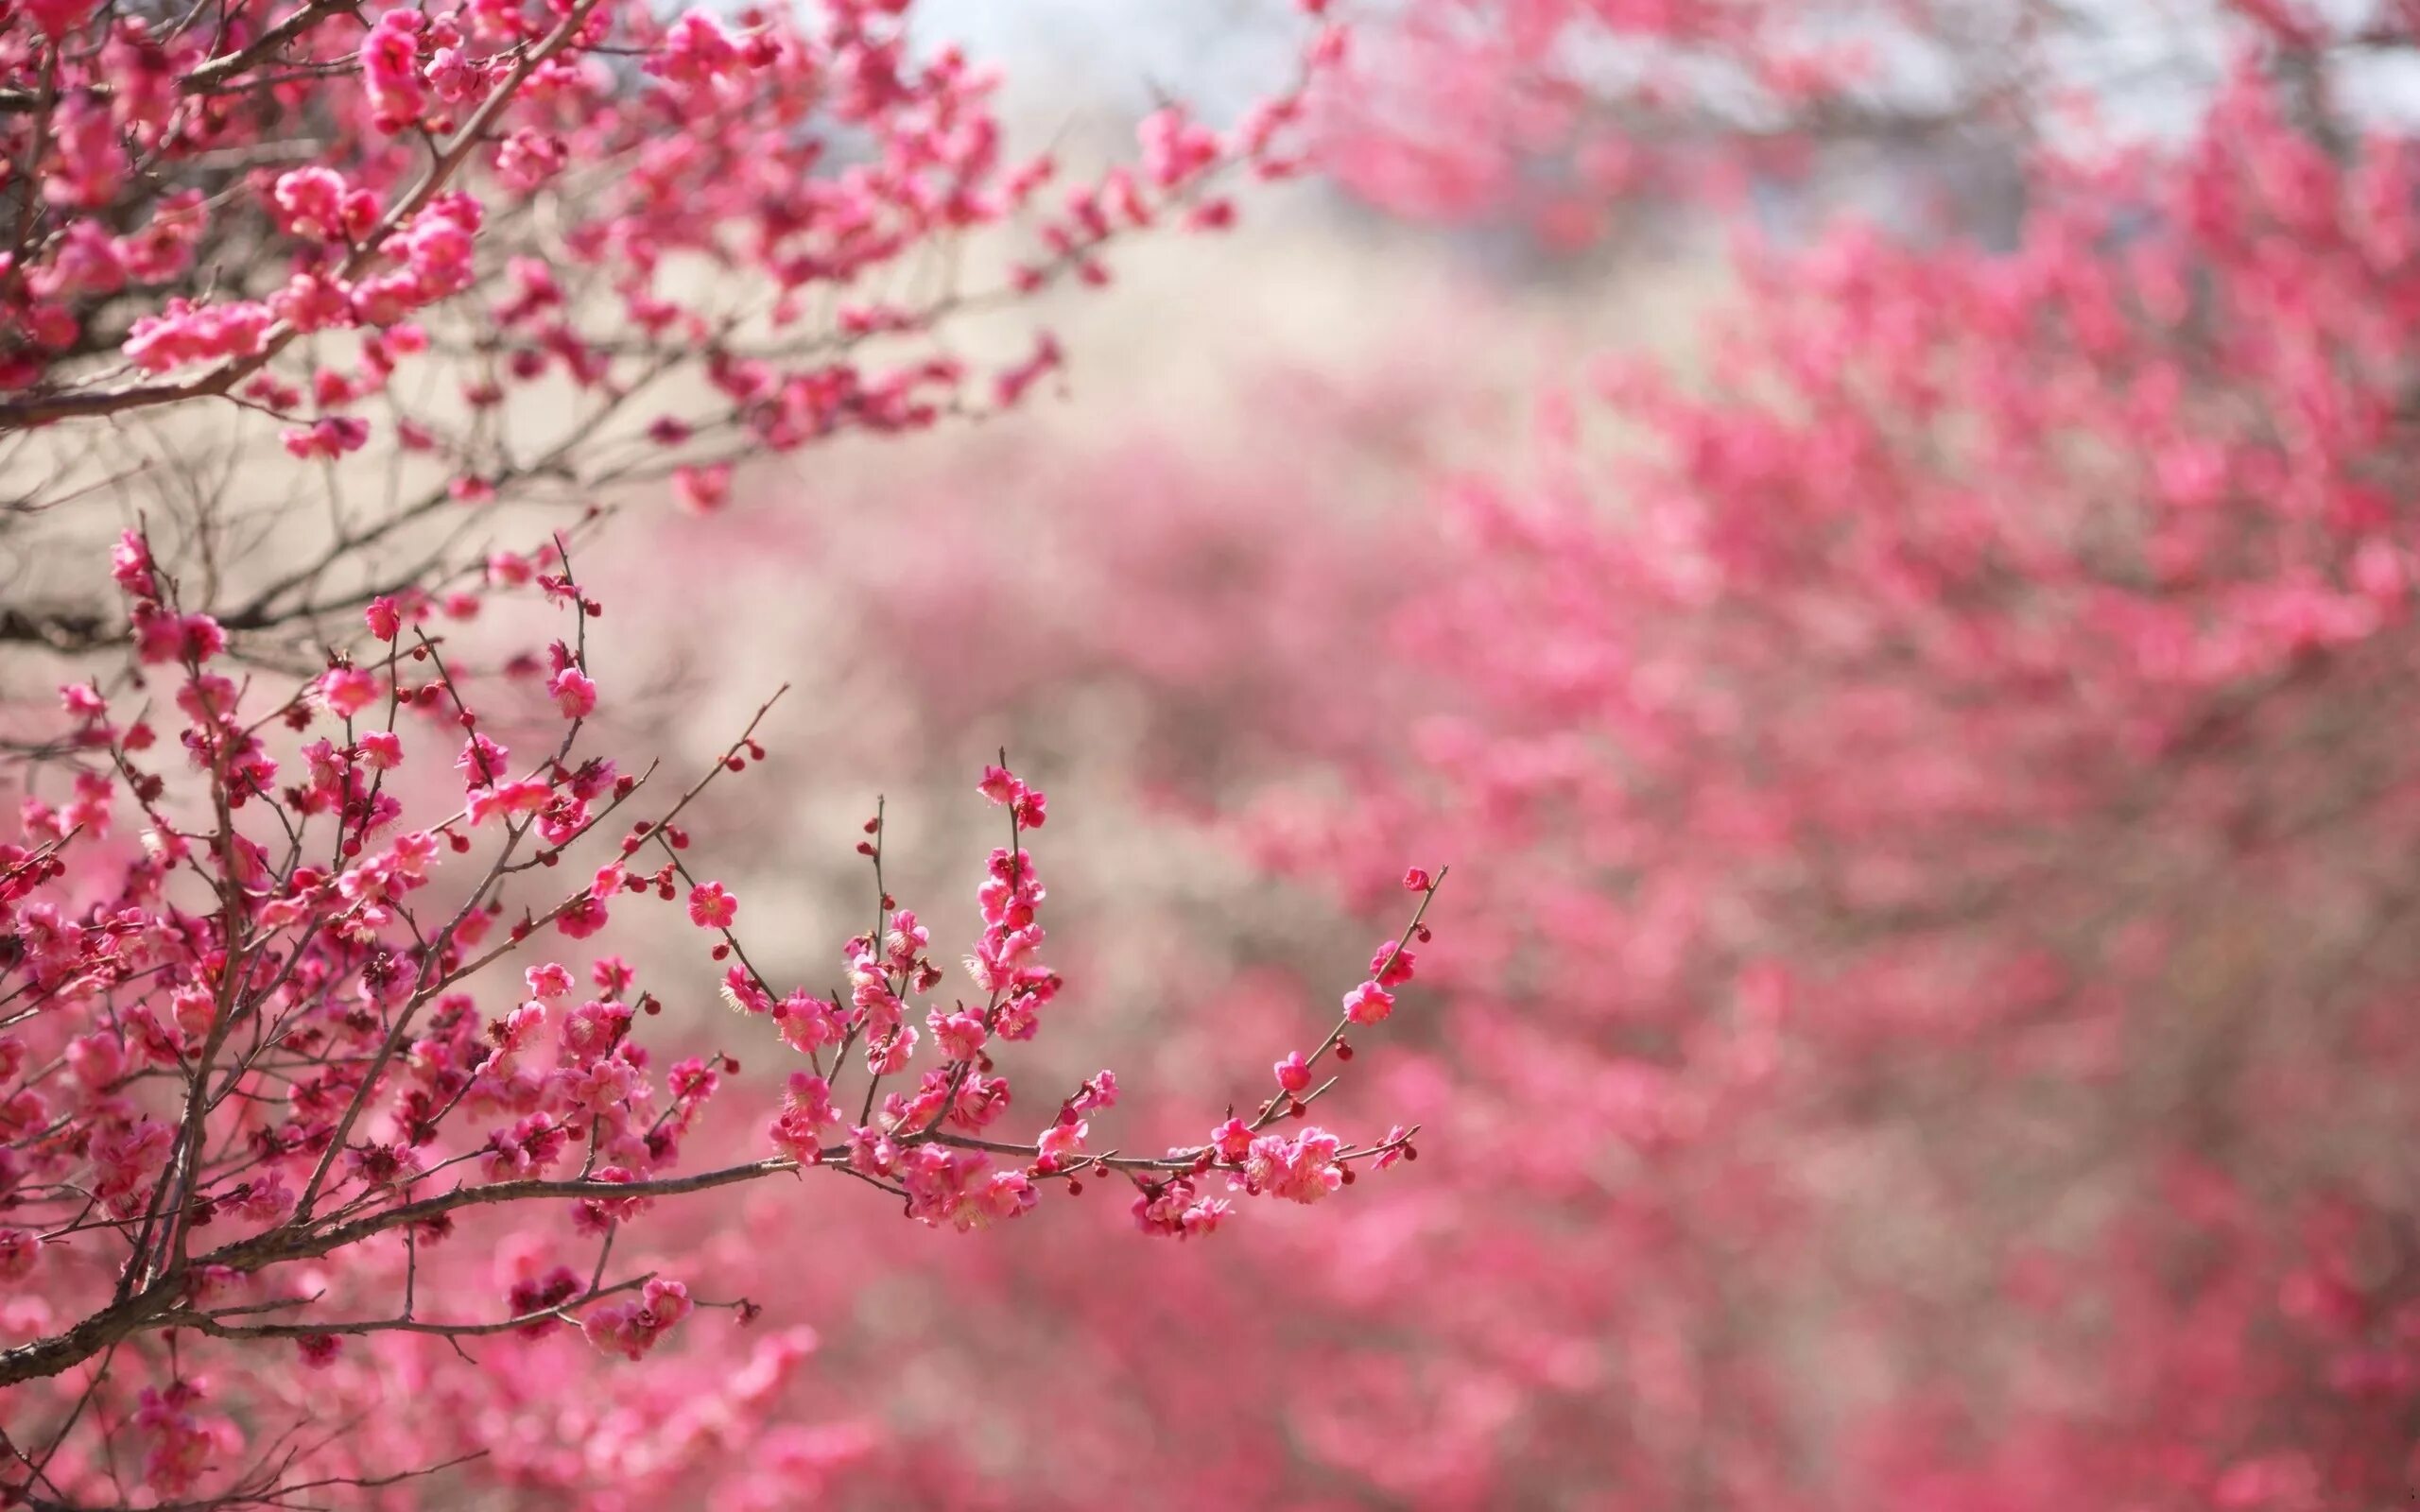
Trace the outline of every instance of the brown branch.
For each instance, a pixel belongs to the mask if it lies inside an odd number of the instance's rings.
[[[320,1229],[290,1223],[194,1258],[192,1267],[222,1267],[246,1275],[288,1262],[317,1258],[393,1229],[427,1222],[465,1208],[544,1199],[605,1200],[682,1195],[723,1187],[797,1169],[797,1163],[782,1156],[688,1176],[636,1182],[536,1179],[461,1188]],[[0,1387],[60,1373],[136,1333],[182,1326],[178,1317],[186,1300],[182,1273],[162,1278],[128,1298],[98,1311],[65,1332],[0,1352]],[[835,1161],[847,1154],[845,1145],[820,1152],[822,1159]]]

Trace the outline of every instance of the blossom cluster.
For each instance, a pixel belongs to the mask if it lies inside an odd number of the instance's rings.
[[[1107,285],[1114,245],[1142,234],[1219,231],[1234,222],[1238,184],[1299,175],[1305,99],[1342,57],[1342,33],[1313,22],[1290,78],[1222,129],[1171,101],[1139,123],[1131,160],[1093,166],[1013,152],[998,112],[999,77],[953,46],[926,47],[905,2],[849,0],[666,15],[629,0],[486,0],[343,10],[316,0],[237,0],[199,26],[92,3],[21,7],[0,23],[0,146],[25,204],[0,251],[0,433],[111,423],[136,413],[209,412],[235,452],[328,467],[330,479],[385,469],[389,501],[303,546],[320,559],[211,605],[238,632],[330,620],[372,597],[477,573],[460,555],[398,575],[377,549],[460,534],[449,512],[517,503],[584,512],[605,488],[648,484],[700,514],[724,505],[735,465],[856,433],[897,435],[1021,404],[1064,365],[1059,340],[1037,329],[1023,352],[978,360],[943,337],[959,316],[1021,302],[1056,284]],[[18,638],[94,651],[107,643],[100,607],[35,606]],[[52,479],[66,496],[115,486],[114,470]],[[954,271],[977,245],[991,281]]]
[[[183,600],[147,535],[128,530],[111,555],[139,688],[165,694],[157,713],[87,682],[63,689],[73,801],[25,799],[0,877],[0,1267],[10,1282],[0,1384],[18,1457],[0,1486],[86,1495],[131,1453],[152,1493],[217,1503],[273,1503],[314,1467],[256,1438],[281,1394],[298,1410],[389,1334],[533,1349],[568,1325],[604,1354],[650,1357],[701,1308],[752,1321],[759,1304],[693,1295],[699,1277],[614,1263],[671,1198],[820,1168],[892,1194],[924,1225],[967,1231],[1027,1212],[1046,1185],[1123,1178],[1150,1231],[1207,1232],[1228,1205],[1188,1194],[1217,1171],[1240,1190],[1305,1201],[1409,1153],[1409,1130],[1357,1147],[1315,1127],[1273,1131],[1317,1098],[1294,1084],[1199,1146],[1148,1160],[1086,1143],[1120,1090],[1109,1070],[1084,1081],[1030,1140],[1006,1138],[1013,1097],[1001,1052],[1038,1035],[1063,983],[1042,959],[1044,887],[1027,840],[1046,819],[1046,797],[999,765],[980,783],[1010,821],[978,890],[983,930],[964,961],[969,995],[947,999],[928,931],[883,890],[881,816],[865,827],[881,923],[847,944],[843,988],[776,988],[750,964],[735,890],[695,874],[686,815],[710,783],[766,759],[756,717],[685,790],[656,801],[655,775],[586,751],[599,702],[587,627],[602,611],[559,540],[522,558],[510,588],[570,625],[562,637],[491,667],[441,633],[440,610],[424,600],[373,599],[354,644],[277,699],[238,670],[223,626]],[[731,1163],[683,1171],[691,1145],[721,1143],[708,1109],[753,1094],[735,1047],[673,1055],[640,1028],[665,1007],[642,967],[606,950],[648,902],[682,913],[725,971],[723,995],[796,1062],[761,1144]],[[501,1287],[464,1275],[457,1231],[504,1219],[514,1263]],[[1390,947],[1375,974],[1401,983],[1410,956]],[[1146,1214],[1187,1194],[1169,1228]]]

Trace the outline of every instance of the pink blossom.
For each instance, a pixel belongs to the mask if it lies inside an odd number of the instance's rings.
[[[112,577],[124,593],[136,597],[149,596],[155,590],[153,563],[147,540],[136,531],[128,530],[121,533],[111,553],[111,569]]]
[[[673,481],[676,497],[686,511],[696,515],[711,514],[720,509],[728,501],[732,472],[730,465],[718,463],[703,467],[684,467],[675,470]]]
[[[1406,941],[1390,940],[1378,947],[1372,956],[1370,970],[1378,987],[1387,988],[1398,986],[1412,979],[1416,963],[1416,954],[1405,948]]]
[[[1305,1204],[1315,1202],[1340,1188],[1344,1176],[1335,1158],[1340,1143],[1337,1137],[1314,1126],[1290,1140],[1273,1135],[1263,1135],[1253,1140],[1245,1160],[1244,1177],[1257,1192]]]
[[[370,437],[370,423],[355,417],[331,416],[320,420],[306,427],[290,428],[281,434],[282,443],[289,455],[299,460],[332,461],[347,454],[360,450]]]
[[[662,48],[647,64],[649,72],[673,82],[695,85],[709,82],[740,67],[742,54],[717,19],[704,9],[684,12],[667,28]]]
[[[687,905],[690,920],[700,928],[721,930],[732,926],[737,912],[737,900],[718,882],[710,882],[692,888]]]
[[[583,718],[595,711],[596,696],[596,684],[577,667],[566,667],[554,674],[548,684],[549,694],[565,718]]]
[[[65,1057],[70,1072],[84,1088],[95,1090],[110,1087],[118,1081],[128,1069],[125,1047],[117,1036],[107,1031],[98,1031],[77,1040],[66,1048]]]
[[[276,180],[273,196],[282,227],[288,234],[308,239],[334,239],[353,232],[354,217],[348,214],[352,190],[342,175],[329,168],[313,166],[288,171]]]
[[[199,306],[182,299],[170,300],[161,315],[145,317],[132,322],[123,348],[126,357],[147,371],[163,372],[186,365],[258,355],[263,349],[275,316],[267,305],[250,302]]]
[[[468,816],[475,827],[495,817],[510,820],[533,816],[542,811],[554,795],[548,783],[535,780],[512,780],[475,789],[468,795]]]
[[[1038,1143],[1038,1152],[1042,1160],[1053,1168],[1062,1168],[1079,1162],[1082,1157],[1082,1145],[1088,1132],[1088,1125],[1080,1121],[1055,1123],[1045,1130]]]
[[[1343,1009],[1346,1017],[1357,1024],[1373,1024],[1382,1022],[1392,1013],[1394,998],[1374,981],[1365,981],[1343,996]]]
[[[400,9],[381,14],[360,49],[364,86],[373,106],[378,129],[391,133],[404,131],[423,113],[426,95],[419,75],[418,36],[424,21],[417,11]]]
[[[1076,1096],[1070,1100],[1068,1107],[1078,1113],[1113,1108],[1118,1101],[1118,1081],[1114,1070],[1104,1069],[1086,1080]]]
[[[324,708],[340,717],[349,718],[376,701],[380,692],[377,679],[366,670],[351,667],[337,667],[323,673],[318,683],[318,696]]]
[[[684,1284],[657,1279],[647,1281],[637,1298],[592,1307],[581,1319],[581,1331],[591,1344],[604,1352],[620,1354],[632,1361],[643,1359],[666,1334],[694,1309]]]
[[[521,193],[531,192],[563,170],[570,155],[563,139],[552,133],[526,128],[511,132],[495,151],[494,165],[498,180]]]

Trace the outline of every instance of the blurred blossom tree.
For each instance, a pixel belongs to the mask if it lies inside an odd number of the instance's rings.
[[[0,440],[12,479],[0,526],[25,583],[35,548],[115,533],[88,599],[68,569],[0,610],[13,673],[69,668],[43,710],[11,709],[8,776],[19,800],[0,878],[0,1505],[289,1506],[541,1494],[629,1505],[792,1495],[862,1446],[788,1425],[779,1397],[811,1334],[699,1344],[647,1379],[563,1398],[570,1356],[647,1358],[703,1307],[748,1326],[764,1311],[701,1265],[659,1213],[695,1193],[827,1169],[932,1228],[986,1228],[1087,1181],[1123,1186],[1145,1234],[1206,1236],[1241,1194],[1306,1204],[1416,1154],[1407,1128],[1354,1143],[1302,1121],[1411,974],[1434,878],[1408,878],[1409,920],[1257,1103],[1160,1156],[1107,1143],[1117,1079],[1103,1070],[1014,1114],[1004,1052],[1036,1036],[1063,982],[1040,958],[1043,889],[1028,846],[1046,801],[1001,763],[979,784],[1009,819],[977,891],[982,922],[956,996],[916,916],[886,889],[881,809],[864,823],[867,922],[829,993],[768,979],[742,948],[739,899],[692,851],[686,816],[706,786],[765,761],[764,710],[686,783],[603,749],[588,628],[604,606],[572,566],[605,489],[654,480],[694,512],[719,507],[740,457],[1015,406],[1062,359],[1051,337],[990,369],[947,352],[943,323],[1064,282],[1104,284],[1109,243],[1153,227],[1222,228],[1233,180],[1298,171],[1285,138],[1340,41],[1315,27],[1295,83],[1220,132],[1168,105],[1143,122],[1136,162],[1059,188],[1052,161],[1007,156],[985,74],[954,50],[914,46],[905,0],[674,17],[600,0],[360,9],[308,0],[166,7],[40,0],[0,13]],[[740,1060],[722,1047],[662,1063],[644,1032],[666,964],[610,954],[648,898],[684,905],[752,1047],[797,1069],[746,1118],[740,1159],[685,1171],[680,1157]]]
[[[1330,97],[1327,165],[1349,187],[1397,213],[1449,221],[1513,219],[1565,252],[1625,237],[1656,222],[1643,209],[1690,207],[1735,225],[1756,190],[1807,197],[1820,206],[1868,197],[1880,185],[1892,214],[1928,229],[2005,232],[2022,207],[2031,155],[2095,141],[2181,141],[2190,136],[2234,71],[2251,55],[2301,131],[2338,149],[2350,143],[2364,119],[2411,124],[2415,83],[2411,7],[2393,0],[2312,5],[2302,0],[1410,0],[1357,48],[1349,87]]]
[[[1748,250],[1737,298],[1694,379],[1626,360],[1537,401],[1534,452],[1445,479],[1421,513],[1352,524],[1322,505],[1300,430],[1342,421],[1288,396],[1257,459],[1194,468],[1169,448],[1047,477],[1056,548],[1089,564],[1048,636],[1018,613],[1020,663],[1130,678],[1174,724],[1144,747],[1198,763],[1202,730],[1285,776],[1236,833],[1254,856],[1369,908],[1374,869],[1410,840],[1458,855],[1456,931],[1420,965],[1443,1003],[1409,1022],[1378,1092],[1427,1120],[1439,1159],[1329,1224],[1264,1227],[1170,1272],[1113,1256],[1077,1274],[1064,1235],[964,1274],[972,1326],[935,1348],[955,1376],[1029,1386],[1011,1504],[2345,1510],[2402,1505],[2420,1484],[2420,1177],[2411,1081],[2420,1051],[2420,763],[2412,756],[2420,141],[2377,83],[2420,56],[2420,15],[2244,5],[2209,12],[2174,58],[2221,60],[2154,129],[2085,129],[2045,80],[2052,38],[1958,56],[2033,84],[1962,103],[1939,123],[2022,144],[2020,213],[1979,243],[1958,219],[1831,224],[1803,247]],[[1548,6],[1409,9],[1410,36],[1369,38],[1341,172],[1427,172],[1434,142],[1468,151],[1481,194],[1422,202],[1455,216],[1527,213],[1529,146],[1487,127],[1599,112],[1642,152],[1668,139],[1745,176],[1854,113],[1809,74],[1806,114],[1734,113],[1656,63],[1683,43],[1737,72],[1783,71],[1801,8]],[[1204,1044],[1280,1014],[1287,997],[1247,981],[1203,1002]],[[1464,94],[1383,70],[1390,46],[1425,49]],[[1644,215],[1646,180],[1613,179],[1596,207]],[[1170,1486],[1163,1446],[1180,1435],[1201,1461]],[[1875,10],[1922,40],[1938,7]],[[1638,94],[1601,88],[1623,58],[1642,58]],[[997,1467],[944,1431],[926,1450]],[[1028,1336],[1037,1305],[1059,1323],[1046,1350]]]

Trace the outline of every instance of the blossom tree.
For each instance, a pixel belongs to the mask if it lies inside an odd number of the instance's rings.
[[[2175,142],[2187,136],[2246,48],[2302,128],[2325,141],[2347,141],[2361,110],[2398,94],[2414,23],[2405,4],[2326,6],[2296,0],[2153,0],[2145,4],[1972,3],[1968,0],[1415,0],[1358,52],[1351,87],[1328,97],[1324,163],[1354,191],[1399,214],[1448,222],[1514,220],[1566,252],[1653,230],[1676,208],[1713,211],[1715,225],[1733,230],[1758,210],[1752,189],[1800,193],[1823,212],[1887,184],[1892,211],[1927,227],[2013,235],[2031,154],[2095,135]]]
[[[275,558],[199,603],[237,638],[353,616],[377,593],[436,595],[467,586],[482,564],[463,541],[498,502],[544,509],[567,528],[612,485],[666,478],[693,510],[717,507],[739,457],[784,453],[847,432],[894,433],[1016,404],[1062,360],[1047,334],[990,363],[952,353],[943,323],[1010,307],[1053,284],[1104,284],[1110,244],[1145,228],[1225,226],[1236,178],[1286,178],[1301,166],[1285,141],[1311,78],[1341,54],[1338,32],[1310,38],[1298,79],[1220,133],[1171,104],[1145,121],[1138,161],[1078,179],[1048,156],[1012,157],[992,103],[998,80],[954,48],[920,51],[899,1],[662,18],[644,5],[588,3],[390,8],[375,14],[326,4],[175,8],[42,4],[10,12],[0,101],[10,238],[0,269],[0,425],[26,484],[9,522],[66,499],[155,497],[190,535],[277,535]],[[80,650],[115,637],[112,606],[36,598],[0,615],[8,639]],[[238,505],[213,475],[288,458],[267,507]]]
[[[693,511],[719,506],[740,457],[1012,406],[1063,359],[1050,337],[989,369],[947,352],[942,323],[1067,282],[1104,284],[1108,243],[1147,227],[1226,225],[1226,181],[1296,171],[1281,137],[1340,42],[1318,31],[1295,84],[1220,132],[1168,106],[1143,123],[1139,161],[1052,193],[1053,162],[1007,156],[985,74],[954,50],[919,53],[902,3],[662,18],[643,5],[128,7],[70,2],[13,8],[1,22],[0,441],[19,484],[0,522],[12,544],[67,553],[106,521],[109,596],[12,600],[0,616],[17,668],[69,668],[50,712],[9,711],[16,822],[0,864],[0,1502],[43,1507],[290,1505],[411,1495],[422,1477],[478,1459],[509,1484],[606,1496],[601,1429],[567,1469],[516,1434],[500,1402],[537,1391],[562,1344],[642,1362],[703,1309],[755,1321],[652,1216],[705,1191],[828,1172],[928,1227],[971,1231],[1018,1217],[1047,1190],[1122,1184],[1142,1232],[1185,1240],[1219,1228],[1237,1194],[1306,1204],[1413,1154],[1409,1128],[1352,1140],[1304,1121],[1353,1055],[1345,1031],[1389,1016],[1442,872],[1408,876],[1411,919],[1257,1102],[1157,1156],[1109,1141],[1117,1077],[1105,1070],[1018,1113],[1004,1056],[1041,1032],[1063,980],[1041,957],[1043,793],[997,764],[979,785],[1008,821],[977,888],[982,925],[954,992],[925,927],[885,886],[882,806],[864,824],[868,919],[828,991],[767,977],[751,962],[736,896],[692,850],[691,805],[766,759],[772,701],[690,777],[607,750],[589,627],[605,608],[572,566],[608,489],[664,482]],[[648,1031],[665,965],[614,954],[618,924],[650,902],[683,909],[739,1019],[701,1053],[672,1055]],[[711,1402],[724,1441],[764,1418],[807,1345],[794,1329],[754,1346],[744,1366],[675,1364],[676,1389],[630,1408],[668,1444]],[[481,1406],[450,1425],[372,1409],[405,1389]],[[772,1091],[739,1081],[742,1051],[786,1065]]]

